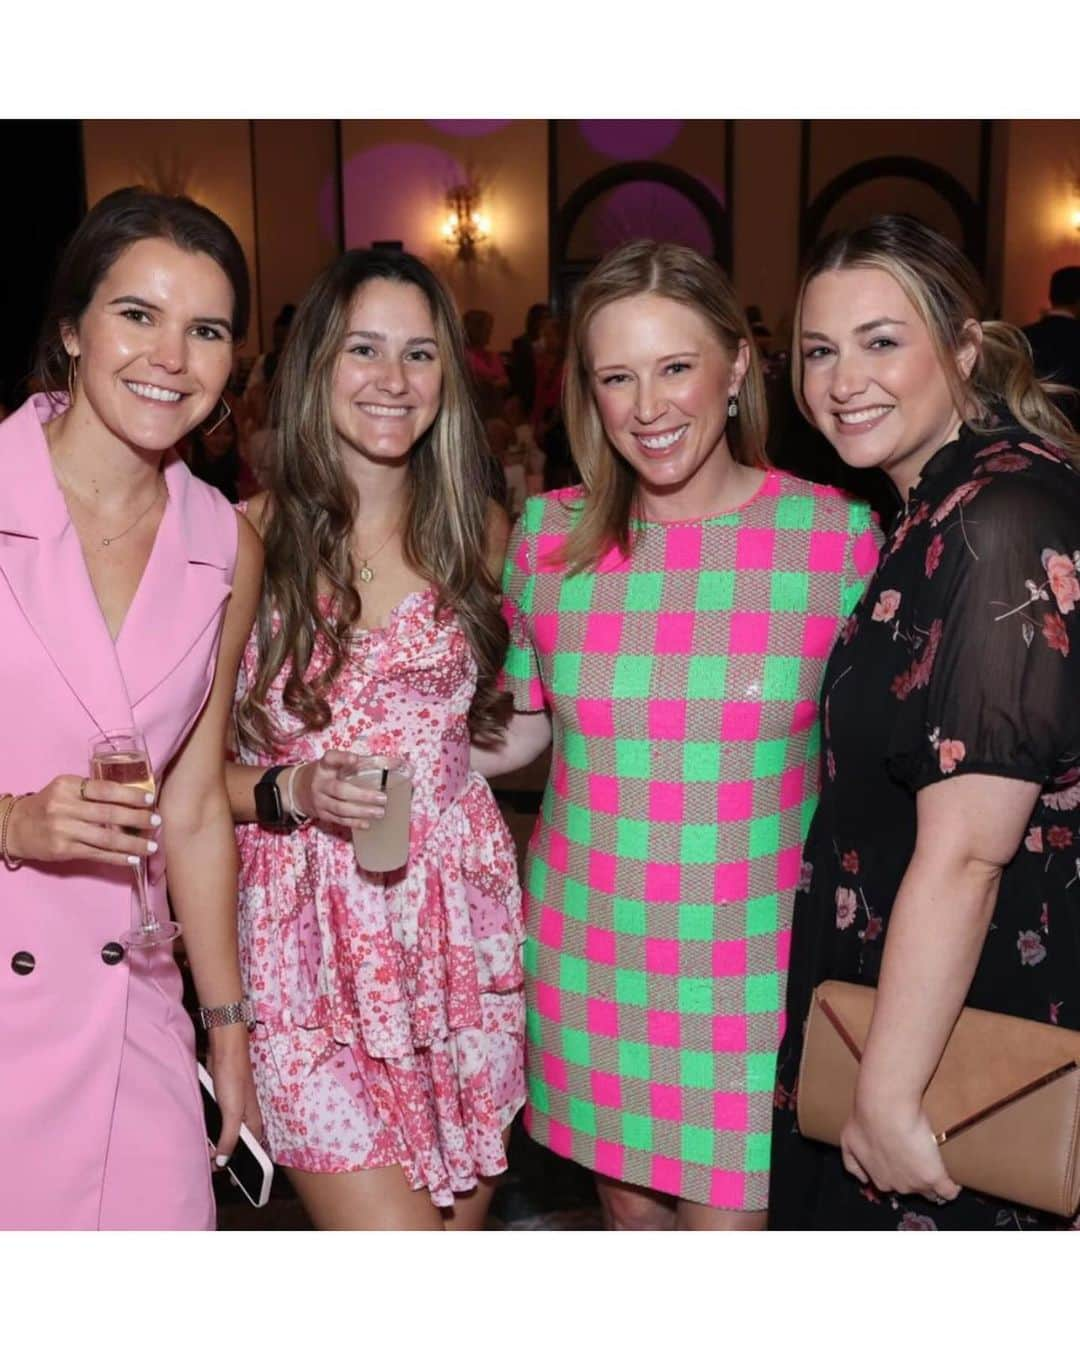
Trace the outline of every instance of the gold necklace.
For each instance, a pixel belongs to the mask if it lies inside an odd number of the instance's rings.
[[[371,560],[375,558],[389,542],[397,532],[400,521],[398,519],[388,534],[375,550],[360,560],[360,565],[358,571],[359,580],[366,584],[370,584],[374,580],[375,572],[370,566]]]
[[[102,536],[101,544],[106,547],[130,533],[159,501],[166,490],[163,476],[159,476],[159,485],[158,490],[148,504],[125,529],[111,536]],[[86,509],[92,509],[57,467],[56,471],[62,486]]]

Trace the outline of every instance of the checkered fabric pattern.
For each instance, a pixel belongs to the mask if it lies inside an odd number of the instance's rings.
[[[552,769],[526,863],[528,1130],[540,1143],[602,1174],[713,1206],[752,1210],[766,1205],[775,1060],[782,1030],[791,909],[804,835],[816,802],[819,738],[815,711],[823,668],[841,620],[855,605],[876,562],[878,543],[868,508],[828,489],[770,470],[760,491],[736,514],[674,525],[638,524],[630,560],[613,550],[596,569],[569,578],[555,556],[572,524],[580,488],[530,499],[511,540],[504,582],[511,643],[503,679],[520,711],[551,710],[554,732]]]

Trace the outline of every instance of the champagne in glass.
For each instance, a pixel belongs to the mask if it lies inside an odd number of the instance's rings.
[[[151,795],[156,797],[156,787],[152,771],[145,753],[134,750],[117,750],[105,749],[91,757],[92,777],[97,780],[113,782],[125,786],[140,788]]]
[[[90,775],[92,779],[141,789],[152,796],[156,796],[156,785],[148,751],[142,734],[132,727],[108,732],[90,743]],[[150,904],[146,884],[145,860],[141,858],[133,865],[139,911],[139,923],[121,937],[121,941],[127,947],[147,947],[173,941],[181,931],[178,924],[170,920],[163,923],[157,919]]]

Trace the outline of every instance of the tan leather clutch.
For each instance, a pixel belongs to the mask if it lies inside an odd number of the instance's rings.
[[[1072,1218],[1080,1205],[1080,1032],[971,1008],[963,1008],[923,1099],[949,1174],[959,1184],[1018,1205]],[[874,1010],[875,988],[829,980],[815,989],[806,1026],[797,1097],[797,1121],[804,1137],[839,1146],[841,1130],[851,1112],[858,1066]]]

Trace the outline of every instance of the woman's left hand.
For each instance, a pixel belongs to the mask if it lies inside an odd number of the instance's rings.
[[[222,1118],[222,1129],[213,1149],[216,1163],[221,1167],[236,1147],[241,1124],[246,1124],[258,1140],[262,1138],[262,1125],[248,1051],[248,1032],[242,1024],[211,1030],[208,1064]]]
[[[841,1135],[841,1151],[845,1168],[863,1183],[871,1182],[879,1191],[921,1195],[932,1202],[941,1203],[955,1199],[961,1189],[948,1174],[928,1118],[919,1103],[905,1108],[895,1106],[887,1110],[862,1107],[858,1102]]]

